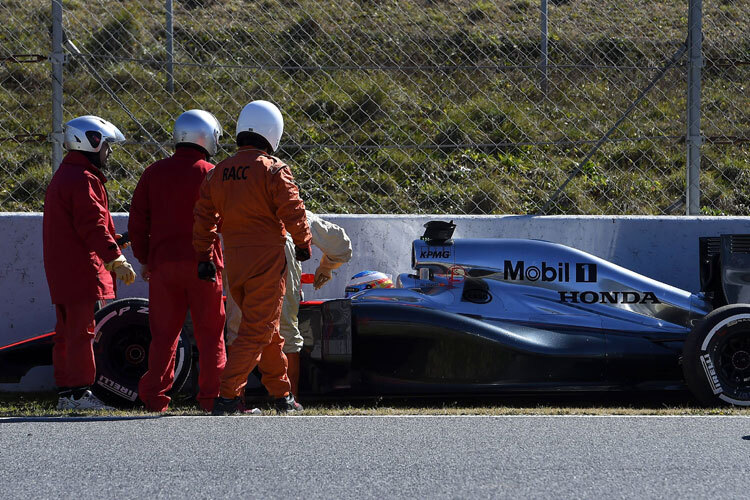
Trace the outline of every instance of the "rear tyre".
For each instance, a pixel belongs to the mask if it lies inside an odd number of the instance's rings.
[[[687,385],[696,398],[702,403],[708,405],[723,405],[750,406],[750,305],[732,304],[714,310],[692,329],[683,347],[683,371]]]
[[[127,298],[112,302],[97,311],[95,315],[96,331],[93,346],[97,370],[95,382],[91,389],[98,398],[110,405],[126,408],[135,405],[138,401],[138,382],[148,367],[148,353],[151,337],[148,318],[149,304],[148,299],[138,298]],[[183,328],[176,352],[174,385],[168,394],[177,393],[183,386],[189,375],[193,350]]]

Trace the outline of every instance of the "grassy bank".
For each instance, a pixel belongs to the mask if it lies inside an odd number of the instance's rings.
[[[222,2],[210,0],[175,2],[175,93],[166,93],[163,2],[124,0],[92,12],[82,0],[64,1],[66,30],[99,76],[141,123],[139,127],[110,97],[80,58],[71,57],[65,67],[65,119],[84,113],[101,114],[120,126],[131,141],[169,141],[173,119],[186,108],[205,108],[215,113],[232,137],[237,113],[248,100],[263,98],[279,103],[286,117],[286,134],[279,155],[290,161],[309,207],[323,213],[536,213],[686,38],[686,3],[677,0],[639,1],[627,7],[590,0],[550,1],[549,87],[545,93],[540,86],[538,4],[529,0],[472,1],[458,0],[374,1],[342,2],[334,9],[319,1]],[[625,214],[681,213],[685,179],[685,59],[663,78],[570,185],[548,213]],[[703,133],[715,140],[702,150],[703,211],[707,214],[750,215],[750,145],[728,140],[749,135],[748,65],[725,65],[726,61],[750,61],[750,0],[704,2],[704,28]],[[49,133],[49,64],[0,66],[2,134]],[[3,210],[39,210],[50,173],[48,145],[19,144],[0,142],[0,205]],[[15,52],[47,52],[48,2],[8,0],[2,41]],[[113,210],[126,211],[141,170],[161,154],[155,146],[129,145],[115,152],[109,187]],[[234,152],[228,141],[217,160]]]

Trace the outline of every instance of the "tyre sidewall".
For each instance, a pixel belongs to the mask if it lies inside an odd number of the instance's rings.
[[[718,374],[715,365],[715,351],[717,347],[726,336],[740,329],[750,332],[750,305],[740,304],[732,304],[717,309],[708,314],[702,321],[695,326],[686,339],[683,349],[683,371],[687,385],[696,398],[705,405],[727,405],[750,406],[750,389],[738,394],[734,391],[728,391]]]
[[[93,345],[97,371],[92,392],[103,401],[119,407],[131,407],[138,402],[138,382],[147,369],[148,363],[148,351],[151,338],[149,323],[149,304],[146,298],[128,298],[111,302],[95,314],[96,327]],[[192,350],[182,334],[178,343],[175,361],[175,376],[172,388],[168,394],[179,391],[189,376]],[[123,344],[127,347],[130,356],[123,356]],[[123,343],[124,338],[129,340]]]

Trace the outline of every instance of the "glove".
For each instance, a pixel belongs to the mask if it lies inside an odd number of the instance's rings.
[[[315,274],[313,285],[315,290],[319,289],[332,278],[332,270],[324,267],[321,265],[316,269]]]
[[[324,254],[317,269],[316,269],[313,283],[315,290],[319,289],[332,278],[332,270],[339,268],[344,263],[338,262],[333,262]]]
[[[119,257],[105,264],[105,269],[114,272],[117,279],[121,280],[126,285],[132,284],[135,280],[136,274],[132,266],[127,261],[124,255],[120,255]]]
[[[216,282],[217,269],[213,261],[202,261],[198,263],[198,277],[199,279],[211,282]]]
[[[122,234],[116,234],[115,237],[116,242],[120,249],[125,249],[131,246],[129,235],[127,231]]]
[[[311,253],[310,246],[304,247],[300,247],[295,245],[295,257],[297,261],[303,262],[309,260],[311,257]]]

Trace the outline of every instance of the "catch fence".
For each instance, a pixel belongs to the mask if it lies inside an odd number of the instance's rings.
[[[142,169],[170,152],[173,120],[186,109],[201,108],[216,114],[226,131],[217,161],[233,153],[234,122],[242,106],[253,99],[269,99],[280,107],[287,123],[279,155],[291,165],[308,208],[329,213],[541,214],[750,214],[750,95],[748,91],[750,51],[750,0],[604,2],[595,0],[364,0],[333,3],[309,0],[219,1],[33,1],[5,0],[0,7],[0,202],[3,211],[41,211],[45,186],[61,156],[61,123],[81,114],[98,114],[119,126],[129,141],[114,152],[108,182],[112,210],[125,211]]]

